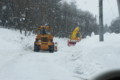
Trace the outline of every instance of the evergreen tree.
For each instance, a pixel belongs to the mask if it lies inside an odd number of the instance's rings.
[[[120,33],[120,18],[115,19],[117,20],[112,21],[111,25],[110,26],[110,31],[116,33]]]

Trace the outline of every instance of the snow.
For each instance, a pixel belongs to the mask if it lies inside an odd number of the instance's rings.
[[[105,41],[103,42],[99,42],[99,36],[97,35],[92,34],[92,37],[89,37],[89,36],[78,43],[74,46],[68,47],[67,44],[67,38],[55,38],[55,42],[59,43],[58,44],[58,52],[53,53],[45,52],[33,52],[33,45],[35,37],[35,35],[34,34],[30,36],[26,37],[18,32],[18,31],[0,28],[0,35],[1,33],[0,40],[0,80],[81,80],[90,79],[94,76],[101,73],[109,70],[118,69],[120,68],[120,44],[119,46],[120,40],[120,34],[114,34],[107,33],[103,36],[105,36]]]
[[[8,6],[3,6],[2,8],[4,11],[7,7]]]

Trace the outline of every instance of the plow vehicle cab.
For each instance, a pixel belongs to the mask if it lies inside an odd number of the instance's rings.
[[[35,40],[34,45],[34,50],[35,52],[39,52],[40,50],[45,51],[47,51],[52,52],[57,51],[57,43],[54,43],[53,40],[53,35],[47,32],[51,30],[52,29],[48,26],[40,26],[37,30],[38,33]]]

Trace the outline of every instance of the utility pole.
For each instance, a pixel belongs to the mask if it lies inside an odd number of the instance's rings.
[[[119,16],[120,18],[120,0],[117,0],[118,6]]]
[[[101,42],[104,41],[103,26],[103,0],[99,0],[99,39]]]

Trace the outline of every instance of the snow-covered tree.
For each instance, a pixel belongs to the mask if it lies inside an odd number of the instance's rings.
[[[110,31],[116,33],[120,33],[120,18],[115,19],[117,20],[112,21],[111,25],[110,26]]]

